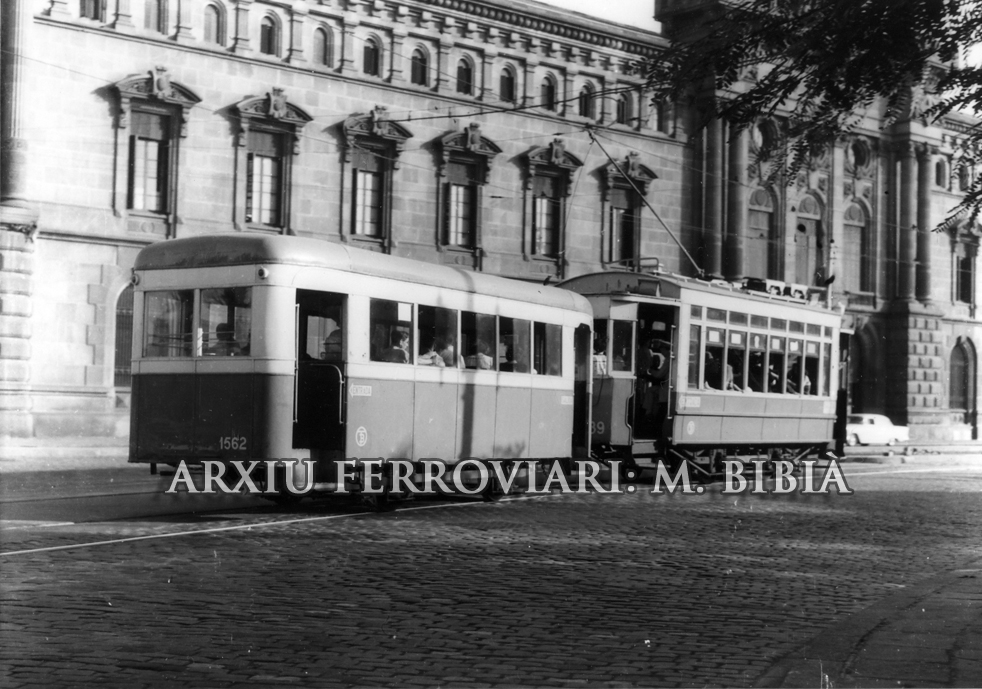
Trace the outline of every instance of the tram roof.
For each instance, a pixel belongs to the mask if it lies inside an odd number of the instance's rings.
[[[163,270],[251,265],[279,264],[339,270],[365,275],[527,302],[588,313],[592,312],[589,302],[579,294],[564,289],[485,274],[459,268],[431,264],[411,259],[354,248],[323,240],[290,236],[241,233],[199,236],[162,241],[144,248],[136,258],[135,270]]]
[[[736,286],[729,288],[694,278],[664,273],[640,273],[631,271],[615,270],[585,274],[565,280],[558,286],[589,296],[612,295],[617,294],[680,299],[683,290],[693,290],[711,294],[749,299],[766,304],[780,304],[827,314],[833,313],[823,306],[808,303],[798,299],[748,290]]]

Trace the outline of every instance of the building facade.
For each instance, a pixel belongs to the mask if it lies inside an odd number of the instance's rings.
[[[653,103],[634,67],[666,46],[673,24],[663,36],[521,0],[12,0],[3,4],[3,188],[0,281],[0,443],[25,447],[77,436],[119,438],[127,433],[132,265],[141,246],[171,238],[218,232],[261,232],[315,237],[358,247],[527,280],[554,280],[608,267],[659,267],[691,276],[701,270],[732,279],[759,277],[815,286],[835,274],[831,299],[843,306],[854,329],[852,399],[855,410],[883,411],[921,436],[973,437],[977,394],[977,231],[966,227],[944,236],[929,231],[956,201],[967,171],[953,155],[961,121],[928,126],[913,117],[884,131],[872,115],[856,135],[837,143],[791,186],[767,187],[753,148],[781,131],[779,119],[733,137],[720,122],[697,130],[700,102]]]

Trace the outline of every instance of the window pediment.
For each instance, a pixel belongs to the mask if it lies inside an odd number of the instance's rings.
[[[357,113],[348,117],[343,123],[342,127],[346,150],[346,161],[350,162],[351,151],[358,140],[378,142],[393,149],[395,160],[392,162],[397,163],[397,156],[403,149],[405,142],[414,135],[400,124],[388,119],[386,108],[377,105],[370,113]]]
[[[234,105],[240,117],[241,130],[237,142],[238,146],[244,146],[247,133],[253,127],[265,128],[270,127],[292,135],[294,153],[299,153],[299,132],[313,118],[299,107],[289,102],[282,89],[273,88],[263,96],[247,98]]]
[[[131,75],[113,84],[119,95],[121,110],[118,127],[124,129],[128,127],[131,103],[134,99],[140,101],[181,108],[181,136],[186,137],[187,113],[191,108],[201,102],[201,98],[189,88],[172,80],[166,68],[162,66],[157,66],[147,72]]]
[[[492,141],[481,134],[480,125],[472,122],[465,130],[452,132],[442,137],[441,142],[442,167],[440,176],[445,176],[447,165],[452,159],[469,160],[476,163],[481,163],[483,168],[483,183],[486,183],[491,167],[493,158],[502,152],[501,148]]]
[[[577,157],[566,150],[564,141],[557,139],[547,146],[535,148],[528,153],[528,163],[534,169],[538,167],[557,167],[572,171],[581,167],[584,163]]]
[[[616,186],[626,184],[628,179],[636,185],[642,194],[647,194],[650,182],[658,178],[652,170],[640,162],[640,156],[635,152],[631,152],[624,161],[618,163],[612,162],[604,168],[604,177],[608,191]]]

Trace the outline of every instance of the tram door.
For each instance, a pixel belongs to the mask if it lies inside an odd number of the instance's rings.
[[[574,397],[572,447],[573,458],[589,458],[590,442],[590,393],[592,338],[591,328],[586,325],[579,325],[574,332]]]
[[[344,452],[344,354],[346,350],[344,334],[344,315],[345,295],[307,290],[297,290],[296,321],[297,350],[295,386],[293,447],[329,451]]]
[[[655,439],[662,436],[664,424],[668,414],[673,352],[678,344],[674,341],[678,311],[677,307],[654,304],[639,304],[638,309],[636,340],[636,367],[633,426],[635,439]]]

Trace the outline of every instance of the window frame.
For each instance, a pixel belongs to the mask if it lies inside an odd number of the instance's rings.
[[[640,157],[636,152],[632,152],[622,161],[613,161],[604,168],[602,197],[601,262],[605,264],[614,264],[623,266],[629,270],[640,270],[641,246],[641,239],[643,232],[642,211],[650,184],[657,176],[651,169],[640,162]],[[615,257],[615,240],[622,230],[621,219],[629,219],[633,227],[632,237],[630,237],[631,255]],[[620,194],[624,194],[626,205],[616,205]]]
[[[202,39],[205,43],[225,47],[227,42],[227,27],[226,14],[224,6],[214,1],[210,1],[205,4],[203,11]],[[208,36],[209,13],[210,9],[214,14],[214,41]]]
[[[271,57],[280,57],[282,50],[282,26],[276,14],[268,13],[261,18],[259,26],[260,37],[259,42],[259,54]]]
[[[300,135],[304,126],[313,118],[290,101],[281,88],[273,88],[263,96],[248,98],[236,104],[234,108],[238,115],[239,132],[236,138],[237,157],[236,166],[236,199],[242,199],[236,203],[233,213],[233,219],[236,229],[252,229],[286,234],[290,232],[292,220],[293,172],[295,158],[300,152]],[[250,132],[275,136],[281,147],[281,166],[279,186],[279,222],[275,225],[261,223],[252,218],[247,219],[247,205],[250,153],[254,153],[255,138],[251,137]]]
[[[416,46],[413,50],[410,59],[410,83],[415,86],[426,88],[430,87],[430,66],[429,53],[421,46]]]
[[[312,60],[316,66],[327,69],[334,69],[334,43],[333,32],[331,28],[323,24],[318,24],[314,29],[312,39]],[[318,47],[318,36],[321,36],[322,45]]]
[[[475,93],[475,76],[476,72],[474,64],[468,56],[463,56],[458,60],[456,69],[455,80],[455,93],[462,95],[473,96]]]
[[[384,64],[384,49],[381,41],[377,36],[371,35],[364,39],[361,54],[362,59],[361,72],[364,76],[379,78],[383,78]]]

